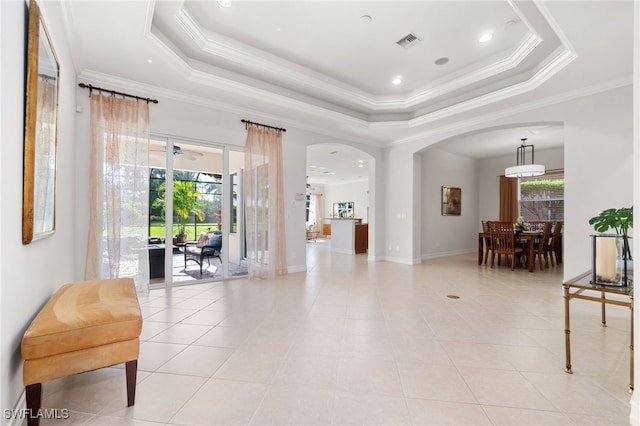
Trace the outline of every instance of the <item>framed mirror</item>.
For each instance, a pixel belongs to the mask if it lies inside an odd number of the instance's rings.
[[[34,0],[29,1],[29,11],[27,53],[27,79],[26,83],[23,179],[23,225],[22,240],[24,244],[52,235],[55,231],[55,193],[58,101],[59,67],[56,56],[37,4]]]
[[[354,202],[339,202],[333,204],[333,218],[354,218]]]

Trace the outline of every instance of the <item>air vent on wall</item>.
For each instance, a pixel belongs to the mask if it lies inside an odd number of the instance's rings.
[[[421,38],[414,34],[410,33],[404,37],[396,42],[398,45],[406,49],[420,42]]]

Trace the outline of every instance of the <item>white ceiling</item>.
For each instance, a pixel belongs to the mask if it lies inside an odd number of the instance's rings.
[[[224,109],[278,127],[299,128],[342,139],[382,147],[419,139],[438,126],[457,124],[470,112],[497,113],[514,107],[616,87],[631,82],[633,50],[633,1],[501,1],[248,1],[232,0],[232,7],[224,8],[215,1],[170,0],[124,1],[46,1],[42,5],[44,16],[59,16],[64,22],[79,80],[146,96],[175,99]],[[439,145],[444,149],[478,158],[511,154],[524,136],[537,148],[563,145],[559,129],[540,125],[530,128],[492,130],[490,134],[467,136]],[[318,167],[338,166],[335,153],[329,165],[318,162],[336,147],[327,146],[324,153],[313,151]],[[423,39],[409,48],[399,47],[395,42],[410,33]],[[493,33],[492,41],[480,43],[478,37],[487,30]],[[402,76],[402,85],[390,84],[395,76]],[[439,58],[449,58],[445,65],[434,64]],[[343,159],[345,166],[352,164],[356,157]],[[365,15],[371,16],[370,22],[362,22]]]

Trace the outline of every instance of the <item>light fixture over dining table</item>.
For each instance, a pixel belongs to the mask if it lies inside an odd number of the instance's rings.
[[[521,146],[517,148],[517,165],[505,168],[505,177],[526,177],[537,176],[545,174],[545,165],[535,164],[534,152],[534,145],[526,145],[527,138],[521,138],[522,143]],[[527,165],[527,151],[530,151],[531,162]]]

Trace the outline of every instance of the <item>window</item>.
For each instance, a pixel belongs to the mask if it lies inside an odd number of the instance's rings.
[[[564,221],[564,175],[560,173],[542,175],[541,176],[525,178],[520,178],[519,185],[519,210],[525,221]]]

